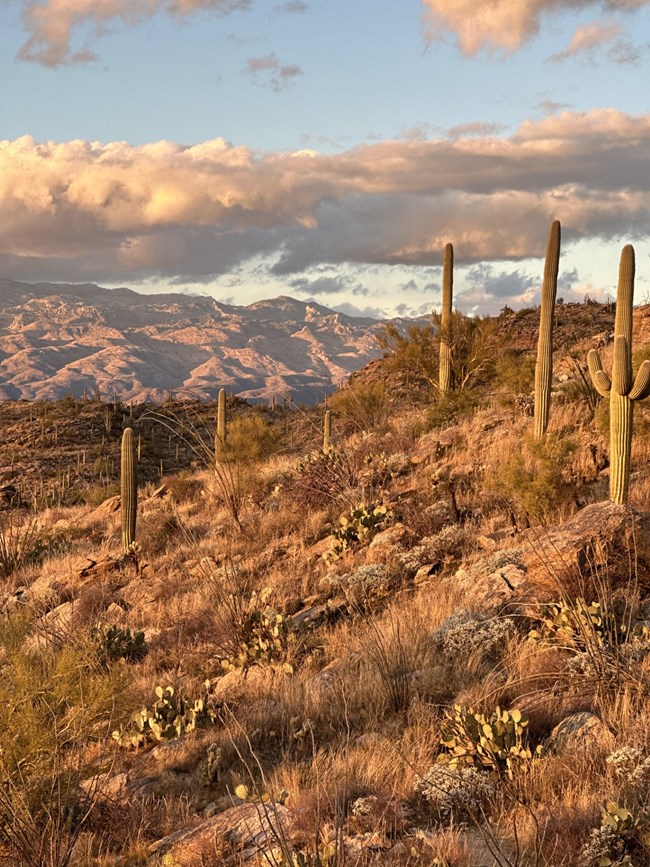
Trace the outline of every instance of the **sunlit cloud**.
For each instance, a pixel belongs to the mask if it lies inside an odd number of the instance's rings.
[[[478,3],[474,0],[421,0],[424,7],[423,20],[426,39],[441,39],[449,33],[454,33],[462,53],[471,57],[483,49],[506,53],[513,52],[538,34],[543,18],[562,11],[587,9],[604,10],[610,12],[630,12],[649,4],[650,0],[514,0],[492,0]]]
[[[592,63],[600,56],[604,56],[609,61],[620,64],[637,64],[640,56],[637,48],[628,40],[622,36],[622,26],[618,23],[593,22],[578,27],[567,47],[562,51],[551,56],[552,61],[559,62],[578,57],[585,59]]]
[[[283,64],[274,52],[265,56],[249,58],[247,62],[247,70],[258,84],[268,87],[274,91],[279,92],[292,84],[296,78],[303,75],[303,69],[297,64]]]
[[[189,147],[165,141],[138,147],[122,142],[103,144],[82,141],[39,143],[28,137],[0,143],[0,272],[16,279],[168,280],[209,281],[255,260],[263,272],[288,280],[322,264],[437,266],[446,241],[454,241],[458,265],[480,262],[515,261],[542,255],[550,219],[561,218],[565,245],[584,239],[634,239],[650,237],[650,115],[632,116],[610,109],[585,113],[565,112],[526,122],[507,138],[489,134],[424,140],[396,140],[365,144],[332,155],[311,151],[261,153],[217,139]]]
[[[94,50],[85,42],[79,49],[73,46],[74,32],[80,28],[90,28],[89,39],[95,38],[116,25],[135,25],[158,14],[166,14],[183,19],[200,12],[227,15],[236,11],[250,8],[252,0],[44,0],[29,0],[23,3],[22,17],[28,36],[18,55],[21,60],[34,62],[51,67],[91,61],[97,58]]]

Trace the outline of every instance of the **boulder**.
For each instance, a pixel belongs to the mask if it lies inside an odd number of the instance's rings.
[[[633,568],[640,582],[646,581],[645,589],[650,591],[650,513],[638,511],[629,507],[606,501],[585,507],[563,524],[546,528],[534,527],[516,536],[516,547],[503,548],[459,570],[447,580],[470,596],[474,605],[489,611],[495,611],[534,600],[546,601],[558,597],[561,588],[564,595],[597,598],[600,584],[606,577],[612,588],[625,587],[634,577]]]
[[[548,750],[556,753],[567,754],[573,754],[603,747],[612,748],[614,741],[613,735],[605,723],[597,716],[590,712],[584,711],[571,714],[565,718],[553,729],[548,738],[546,745]]]
[[[260,804],[247,802],[230,808],[193,826],[179,830],[156,842],[149,848],[154,860],[149,863],[156,864],[166,856],[169,863],[173,863],[175,867],[193,867],[219,852],[224,845],[234,854],[236,863],[251,861],[263,853],[278,849],[281,841],[291,834],[292,816],[289,810],[282,805],[273,803]]]

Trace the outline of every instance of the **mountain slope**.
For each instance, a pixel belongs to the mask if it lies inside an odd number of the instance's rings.
[[[368,318],[354,318],[310,302],[303,302],[283,296],[242,307],[223,304],[209,297],[169,294],[142,295],[128,289],[109,290],[90,284],[26,284],[0,279],[0,399],[53,399],[97,391],[131,401],[162,400],[170,391],[207,399],[223,386],[246,398],[268,398],[288,393],[296,400],[318,401],[346,377],[380,354],[374,341],[382,323]]]

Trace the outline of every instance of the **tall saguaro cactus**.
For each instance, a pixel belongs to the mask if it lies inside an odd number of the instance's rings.
[[[331,412],[328,408],[325,413],[324,420],[323,450],[323,454],[329,454],[332,450],[331,427]]]
[[[611,379],[603,370],[599,353],[592,349],[588,355],[588,366],[594,386],[601,396],[610,398],[610,499],[616,503],[625,503],[628,496],[634,403],[650,396],[650,361],[644,360],[634,379],[632,369],[632,333],[635,262],[634,248],[627,244],[622,251],[620,262],[614,337],[614,353]]]
[[[449,242],[445,247],[443,265],[443,283],[440,340],[439,375],[439,388],[442,393],[452,391],[453,385],[451,335],[452,306],[453,296],[453,245]]]
[[[217,426],[215,440],[215,456],[218,462],[225,458],[226,433],[226,393],[224,388],[221,388],[218,397],[217,420]]]
[[[552,331],[556,297],[559,265],[561,230],[559,220],[554,220],[551,225],[548,238],[542,288],[540,320],[535,377],[534,430],[535,439],[542,439],[547,429],[549,417],[552,378],[552,358],[553,350]]]
[[[132,428],[126,428],[123,433],[121,445],[121,507],[122,529],[122,543],[124,552],[128,553],[136,539],[137,493],[137,464],[135,440]]]

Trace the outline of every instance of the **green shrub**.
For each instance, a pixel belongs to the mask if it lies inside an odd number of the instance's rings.
[[[227,455],[229,459],[248,464],[258,463],[267,459],[278,450],[279,438],[279,430],[273,427],[262,415],[257,414],[238,415],[228,422],[227,448]]]
[[[572,439],[548,432],[542,440],[535,440],[530,434],[524,438],[521,450],[514,451],[497,465],[486,482],[493,492],[509,501],[516,512],[526,515],[535,520],[546,519],[552,510],[568,500],[573,492],[570,479],[571,467],[571,456],[577,447]]]
[[[344,425],[347,420],[356,429],[360,431],[376,430],[385,426],[390,414],[391,400],[384,381],[366,383],[358,380],[332,395],[329,401],[330,407]]]
[[[100,783],[83,793],[80,782],[97,777],[110,739],[111,722],[120,717],[127,690],[123,666],[107,671],[99,664],[93,644],[78,641],[59,647],[25,650],[25,640],[31,631],[28,611],[19,616],[3,620],[0,626],[0,719],[3,735],[0,753],[0,845],[13,863],[33,867],[64,867],[69,863],[76,840],[87,825],[98,796]]]

